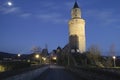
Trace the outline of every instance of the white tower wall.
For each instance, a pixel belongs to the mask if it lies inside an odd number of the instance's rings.
[[[72,17],[72,18],[69,22],[69,42],[71,49],[80,49],[78,50],[82,53],[85,52],[86,48],[85,32],[85,20],[81,18],[81,12],[79,8],[78,7],[77,3],[75,3],[74,8],[73,8],[71,13]]]

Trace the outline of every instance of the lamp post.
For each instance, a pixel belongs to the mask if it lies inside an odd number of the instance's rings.
[[[70,57],[68,53],[68,67],[70,64]]]
[[[19,57],[22,55],[20,54],[16,55]]]
[[[21,57],[20,59],[21,55],[20,53],[18,54],[17,55],[17,60],[20,61],[21,61]]]
[[[40,56],[37,54],[34,56],[38,59]]]
[[[37,54],[35,56],[36,59],[40,60],[40,65],[41,63],[40,56],[41,55]]]
[[[55,64],[57,64],[57,56],[52,56],[52,59]]]
[[[43,62],[45,65],[46,61],[46,57],[42,57]]]
[[[111,57],[113,58],[113,64],[115,68],[116,66],[116,62],[115,64],[116,56]]]

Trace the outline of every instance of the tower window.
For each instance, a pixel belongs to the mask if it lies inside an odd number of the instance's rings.
[[[77,12],[77,9],[75,9],[75,12]]]
[[[71,53],[74,53],[76,51],[73,49],[71,49]]]

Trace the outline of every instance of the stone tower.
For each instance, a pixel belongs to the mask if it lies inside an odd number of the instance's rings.
[[[81,15],[81,11],[76,1],[74,5],[74,6],[71,12],[71,16],[72,16],[71,20],[69,22],[69,43],[71,52],[78,52],[82,53],[85,52],[86,48],[86,44],[85,33],[85,21],[86,20],[82,19]]]

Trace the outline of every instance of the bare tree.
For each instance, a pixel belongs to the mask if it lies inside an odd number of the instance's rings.
[[[115,44],[113,44],[110,46],[109,53],[108,55],[111,56],[115,56]]]
[[[97,65],[103,67],[103,66],[100,61],[101,57],[101,52],[100,48],[96,45],[92,45],[88,50],[89,54],[88,52],[87,57],[90,63],[94,65]]]
[[[32,47],[31,51],[33,52],[31,53],[41,53],[42,51],[43,50],[39,47],[37,46],[33,46],[35,47]]]

